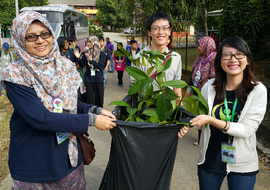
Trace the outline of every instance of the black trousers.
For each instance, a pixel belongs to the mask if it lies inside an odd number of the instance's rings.
[[[123,72],[125,71],[117,71],[118,75],[117,74],[118,79],[118,83],[119,85],[123,84]]]
[[[86,88],[86,96],[87,94],[86,102],[87,104],[91,104],[95,105],[99,107],[103,107],[104,95],[104,89],[103,91],[104,86],[103,82],[101,83],[93,83],[85,82]]]

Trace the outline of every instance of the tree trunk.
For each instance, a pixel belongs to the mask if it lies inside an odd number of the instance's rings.
[[[208,27],[207,22],[208,18],[207,11],[206,7],[204,5],[204,21],[205,31],[205,35],[208,36]]]

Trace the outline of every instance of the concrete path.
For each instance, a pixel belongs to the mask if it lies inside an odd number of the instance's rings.
[[[199,188],[197,174],[197,167],[196,163],[198,158],[197,147],[193,145],[193,142],[197,140],[197,129],[191,129],[188,134],[184,136],[184,138],[179,140],[173,173],[171,181],[171,190],[198,190]],[[96,151],[96,156],[92,163],[85,167],[85,172],[87,183],[87,190],[98,190],[101,181],[108,161],[110,149],[111,137],[109,131],[100,131],[95,128],[90,128],[89,131],[90,136],[95,144]],[[104,108],[112,111],[114,108],[114,106],[108,106],[109,102],[116,100],[120,100],[127,95],[128,91],[128,84],[129,82],[127,72],[124,72],[124,86],[120,88],[117,84],[117,72],[112,73],[108,73],[107,85],[105,91],[104,104]],[[265,190],[269,189],[270,185],[270,181],[269,179],[270,173],[269,169],[265,168],[261,162],[260,165],[260,171],[257,177],[257,182],[254,190]],[[11,189],[12,180],[9,174],[2,182],[0,186],[0,190],[4,190]],[[126,40],[119,37],[118,34],[109,33],[105,33],[104,36],[105,37],[109,36],[113,42],[114,40],[123,42]],[[221,189],[222,190],[226,190],[226,180],[225,180]]]

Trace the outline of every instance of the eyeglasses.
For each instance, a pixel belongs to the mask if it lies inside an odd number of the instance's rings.
[[[238,53],[234,54],[222,54],[221,57],[222,60],[231,60],[233,56],[237,59],[243,59],[246,55],[243,53]]]
[[[155,27],[151,27],[151,30],[155,32],[160,31],[161,30],[166,32],[170,30],[170,26],[153,26]]]
[[[44,32],[39,35],[32,34],[25,37],[25,38],[28,42],[32,42],[37,41],[40,36],[42,39],[47,39],[51,37],[52,36],[51,32]]]

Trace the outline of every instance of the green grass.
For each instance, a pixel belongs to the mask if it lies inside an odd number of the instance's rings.
[[[173,50],[177,52],[181,55],[182,63],[182,70],[186,70],[191,71],[192,69],[192,65],[195,59],[198,55],[199,53],[197,49],[198,48],[188,48],[187,51],[187,58],[186,55],[186,49],[184,48],[176,48]],[[186,62],[187,59],[187,64]]]
[[[10,118],[12,114],[13,110],[13,108],[11,104],[6,96],[2,97],[0,97],[0,182],[6,177],[9,172],[8,163],[8,156],[10,137],[10,133],[9,126]]]

